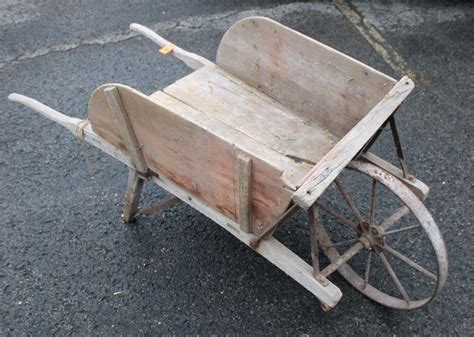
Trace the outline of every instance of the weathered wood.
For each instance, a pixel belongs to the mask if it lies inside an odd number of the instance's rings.
[[[313,270],[311,266],[273,237],[269,239],[261,241],[255,251],[284,272],[318,298],[323,304],[333,308],[339,301],[342,296],[340,289],[328,280],[324,278],[324,285],[313,277]],[[165,175],[160,174],[159,177],[150,177],[154,182],[212,220],[249,247],[254,236],[241,230],[239,225],[216,210],[208,205],[199,198],[194,197],[171,180],[167,179]]]
[[[212,62],[199,55],[189,52],[177,46],[173,45],[174,46],[169,54],[174,56],[182,61],[192,69],[198,69],[206,65],[214,65]],[[151,40],[155,43],[161,47],[170,46],[172,45],[169,41],[165,39],[152,30],[146,27],[136,23],[132,23],[130,26],[130,30],[137,32]]]
[[[19,103],[28,107],[44,116],[46,118],[64,127],[74,135],[77,136],[80,132],[82,136],[81,140],[91,144],[104,152],[120,161],[129,167],[133,167],[129,157],[124,149],[113,145],[94,132],[90,124],[84,122],[88,121],[85,120],[67,116],[48,106],[32,98],[20,94],[12,93],[7,97],[10,101]]]
[[[210,117],[216,119],[284,155],[297,161],[313,165],[321,158],[336,144],[339,139],[315,122],[297,115],[289,109],[228,73],[215,67],[204,67],[181,79],[164,89],[164,91],[200,111]]]
[[[141,146],[138,141],[132,126],[130,119],[124,106],[117,87],[113,86],[105,89],[104,91],[109,107],[113,114],[113,119],[120,132],[120,136],[124,141],[129,155],[135,167],[140,173],[145,173],[149,170],[141,151]]]
[[[423,201],[428,197],[429,193],[429,187],[421,181],[414,176],[404,177],[402,170],[395,166],[372,153],[368,152],[361,154],[359,158],[367,161],[381,168],[395,176],[399,179],[406,185]]]
[[[140,213],[144,215],[150,215],[157,212],[181,202],[181,200],[180,199],[176,197],[172,197],[172,198],[162,201],[150,207],[144,208],[140,210]]]
[[[113,115],[105,99],[104,89],[110,86],[117,86],[139,143],[145,145],[140,149],[151,170],[165,175],[236,222],[238,218],[238,189],[235,165],[239,154],[248,155],[252,160],[252,184],[253,188],[252,209],[252,217],[257,234],[271,224],[283,213],[290,203],[292,190],[287,183],[295,182],[295,178],[303,176],[310,166],[306,164],[297,163],[243,135],[234,129],[190,107],[165,93],[155,94],[150,98],[131,88],[116,84],[99,87],[92,95],[89,106],[89,113],[92,126],[96,132],[112,144],[126,152],[127,149],[116,126],[112,123]]]
[[[127,184],[127,188],[125,196],[124,210],[122,216],[123,220],[128,223],[133,222],[134,218],[137,213],[139,202],[140,197],[143,186],[144,180],[139,176],[134,168],[129,168],[128,180]]]
[[[250,17],[237,22],[226,32],[218,48],[216,62],[218,66],[278,101],[292,110],[319,123],[338,137],[342,137],[380,101],[397,81],[354,59],[304,35],[267,18],[259,17]]]
[[[318,209],[314,206],[308,209],[309,228],[311,248],[311,253],[313,272],[313,276],[316,277],[320,272],[319,259],[318,236],[318,227],[321,226]]]
[[[333,307],[337,304],[342,296],[340,289],[329,281],[324,285],[312,277],[312,267],[305,262],[276,239],[272,238],[262,242],[255,251],[264,257],[313,294],[325,305]],[[209,205],[200,198],[195,196],[160,172],[158,176],[148,176],[149,179],[167,191],[180,199],[218,224],[245,244],[249,246],[253,235],[240,230],[239,225]],[[20,103],[30,107],[34,110],[39,112],[46,117],[62,125],[74,134],[76,134],[76,128],[83,120],[66,116],[28,97],[16,94],[11,94],[8,99]],[[131,161],[118,149],[110,144],[92,130],[89,125],[84,128],[84,136],[83,140],[87,142],[126,164],[131,168],[133,168]]]
[[[294,193],[292,197],[295,202],[303,208],[307,209],[313,205],[316,200],[345,167],[357,154],[370,139],[378,129],[389,117],[414,88],[414,82],[407,77],[403,77],[393,88],[357,125],[348,132],[341,141],[311,169],[302,181],[301,187]]]
[[[251,232],[251,223],[252,191],[252,179],[251,160],[248,156],[242,155],[238,155],[238,174],[239,196],[239,220],[240,228],[247,233]]]
[[[256,237],[251,240],[250,244],[252,248],[256,248],[259,244],[261,240],[267,240],[272,237],[276,230],[287,221],[297,212],[299,208],[297,204],[292,204],[275,222],[275,223],[270,226],[267,227],[260,235]]]

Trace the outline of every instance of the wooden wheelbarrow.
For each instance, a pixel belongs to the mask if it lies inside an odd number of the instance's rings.
[[[134,23],[129,27],[161,46],[160,53],[179,58],[195,71],[149,96],[122,84],[106,84],[93,91],[89,104],[89,121],[68,117],[33,99],[17,94],[10,94],[9,99],[27,106],[66,128],[78,137],[121,161],[130,168],[123,219],[129,223],[139,211],[139,197],[144,181],[152,181],[177,197],[143,211],[149,213],[181,200],[207,216],[282,270],[318,298],[324,310],[334,307],[342,296],[340,289],[327,279],[336,269],[355,288],[376,302],[397,309],[415,309],[427,304],[438,295],[447,278],[448,266],[446,248],[437,225],[423,204],[429,190],[426,185],[407,172],[393,114],[415,86],[407,76],[398,81],[325,45],[267,18],[251,17],[235,23],[225,34],[219,46],[215,63],[175,46],[146,27]],[[308,264],[276,239],[272,234],[300,208],[308,213],[312,264]],[[368,151],[384,128],[389,123],[401,167],[396,167]],[[343,178],[348,171],[356,180],[367,179],[367,189],[357,187],[355,201]],[[434,258],[418,257],[415,235],[422,235]],[[335,210],[334,200],[324,203],[324,191],[339,194],[344,203]],[[320,269],[319,248],[326,254],[331,263]],[[336,242],[332,236],[341,233],[354,235],[351,239]],[[369,211],[363,212],[360,200],[366,189]],[[394,247],[404,241],[411,256]],[[383,216],[383,209],[398,203],[396,210]],[[416,280],[407,288],[404,278],[413,275]],[[395,229],[408,216],[413,223]],[[421,295],[412,285],[430,290]],[[396,239],[401,234],[409,236],[407,240]],[[363,263],[351,263],[363,255]],[[408,272],[400,274],[398,267],[407,268]],[[422,262],[432,262],[431,271]],[[338,227],[330,231],[326,228],[338,223]],[[374,270],[376,263],[384,273]]]

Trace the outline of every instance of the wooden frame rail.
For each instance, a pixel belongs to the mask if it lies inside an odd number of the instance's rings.
[[[295,203],[306,210],[310,208],[318,198],[347,165],[360,151],[375,133],[398,107],[414,88],[414,82],[406,76],[399,80],[386,96],[354,127],[311,169],[298,185],[300,186],[292,197]]]

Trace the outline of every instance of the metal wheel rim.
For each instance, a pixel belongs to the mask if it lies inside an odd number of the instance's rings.
[[[446,281],[448,273],[448,263],[446,247],[442,235],[433,218],[420,199],[406,186],[394,176],[372,164],[366,162],[356,161],[352,161],[348,166],[348,168],[364,174],[376,180],[383,185],[402,201],[417,219],[424,230],[433,248],[437,262],[437,279],[435,289],[431,297],[419,300],[415,300],[408,303],[403,299],[392,296],[368,284],[346,263],[342,264],[338,269],[339,273],[353,286],[360,292],[376,302],[389,307],[404,310],[410,310],[417,309],[433,301],[440,293]],[[322,244],[321,247],[332,263],[341,256],[335,247]],[[320,238],[321,243],[326,242],[332,243],[324,227],[321,225]]]

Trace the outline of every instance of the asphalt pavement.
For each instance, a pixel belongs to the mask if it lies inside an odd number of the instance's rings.
[[[351,2],[351,9],[365,20],[363,27],[352,24],[333,3],[274,1],[153,1],[105,2],[88,0],[56,2],[4,0],[0,5],[0,209],[0,335],[220,334],[229,333],[269,335],[473,335],[473,220],[472,147],[474,91],[474,5],[468,2],[390,1]],[[190,72],[185,65],[174,59],[160,56],[151,42],[128,32],[130,22],[146,24],[179,46],[214,60],[220,37],[234,21],[253,14],[271,17],[396,78],[407,69],[418,78],[417,88],[402,107],[397,120],[410,170],[432,188],[426,204],[438,223],[447,244],[450,261],[450,275],[442,295],[427,307],[413,312],[389,310],[365,298],[336,274],[330,278],[345,294],[336,308],[328,313],[321,312],[318,300],[286,275],[197,211],[181,204],[128,226],[120,220],[127,170],[123,165],[92,147],[79,142],[70,133],[37,114],[5,99],[11,91],[29,95],[68,115],[86,119],[88,98],[93,90],[102,83],[119,82],[149,94]],[[305,218],[301,213],[279,235],[307,260],[310,254],[303,233]],[[392,64],[364,35],[373,26],[383,37],[381,45],[405,61]],[[144,186],[143,204],[150,205],[168,196],[152,184]],[[375,150],[382,156],[392,157],[393,147],[386,134]]]

